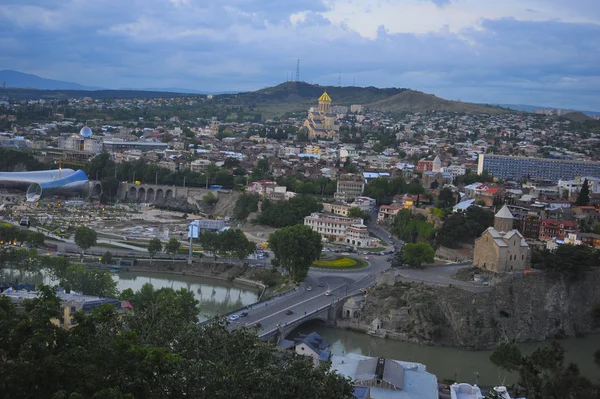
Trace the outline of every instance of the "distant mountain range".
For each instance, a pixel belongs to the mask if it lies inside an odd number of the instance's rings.
[[[591,115],[600,115],[600,111],[587,111],[571,109],[561,108],[557,108],[541,106],[530,105],[516,104],[493,104],[495,105],[513,110],[527,112],[532,112],[537,109],[541,109],[558,110],[560,109],[566,111],[574,111],[572,112],[578,111],[584,114]]]
[[[47,90],[100,90],[100,87],[86,86],[77,83],[43,78],[35,75],[12,70],[0,70],[0,87],[5,84],[7,88],[21,88]]]
[[[90,91],[103,90],[112,90],[101,87],[85,86],[77,83],[43,78],[35,75],[12,70],[0,70],[0,88],[6,83],[6,88],[36,89],[41,90],[86,90]],[[209,92],[192,89],[176,88],[122,88],[117,90],[136,91],[165,92],[171,93],[194,94],[202,95],[211,94],[233,94],[237,92]]]
[[[251,92],[210,92],[192,89],[178,88],[137,88],[109,89],[91,86],[85,86],[77,83],[43,78],[35,75],[12,70],[0,70],[0,92],[15,98],[47,98],[89,96],[96,98],[133,98],[137,97],[156,98],[175,94],[212,95],[236,95],[229,100],[233,103],[242,104],[253,104],[257,106],[275,108],[286,111],[313,105],[316,99],[326,90],[331,95],[334,105],[361,104],[370,108],[396,112],[416,112],[441,111],[493,113],[505,112],[509,110],[531,112],[535,109],[551,109],[547,107],[512,104],[479,104],[445,100],[434,95],[403,88],[349,87],[325,86],[315,85],[302,82],[287,82],[271,87]],[[580,111],[589,115],[599,115],[600,112]],[[6,84],[6,89],[2,90],[2,84]]]

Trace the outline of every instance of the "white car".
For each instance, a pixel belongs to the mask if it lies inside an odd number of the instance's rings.
[[[324,295],[327,296],[331,296],[332,294],[330,290],[327,290]]]
[[[310,286],[308,286],[306,290],[308,291],[312,291],[312,287]]]
[[[229,316],[228,320],[231,321],[235,321],[239,319],[239,315],[235,314],[230,316]]]

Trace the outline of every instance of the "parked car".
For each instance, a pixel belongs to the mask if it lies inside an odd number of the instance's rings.
[[[364,260],[370,260],[370,257],[366,256],[365,255]]]
[[[293,311],[289,309],[284,313],[287,315],[292,315],[293,313]]]

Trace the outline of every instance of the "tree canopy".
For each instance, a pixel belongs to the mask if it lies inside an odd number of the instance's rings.
[[[293,280],[298,282],[304,281],[313,262],[320,257],[323,247],[321,235],[317,232],[313,231],[309,226],[303,225],[296,225],[281,229],[270,234],[268,242],[269,246],[280,263],[290,274]]]
[[[332,399],[352,397],[352,387],[348,381],[325,366],[314,368],[311,358],[276,351],[274,346],[259,341],[254,330],[239,328],[229,332],[225,323],[215,322],[200,327],[195,323],[198,312],[197,303],[189,291],[166,288],[157,290],[144,286],[139,293],[124,292],[124,297],[132,302],[135,312],[121,318],[113,306],[106,304],[95,309],[87,315],[76,313],[76,324],[67,331],[51,323],[50,319],[59,317],[60,301],[51,287],[40,287],[41,296],[26,303],[24,311],[18,312],[8,298],[0,296],[0,351],[2,358],[0,365],[0,391],[15,399],[59,399],[91,398],[98,399],[227,398],[319,398]]]
[[[402,251],[402,259],[405,263],[415,267],[421,267],[425,263],[432,263],[434,260],[435,252],[431,245],[425,242],[421,242],[417,243],[409,243],[403,246]]]
[[[452,214],[446,219],[436,238],[438,243],[444,246],[452,248],[457,248],[462,243],[471,243],[485,231],[489,227],[493,225],[495,215],[491,212],[480,208],[476,206],[471,206],[465,211],[459,211]]]
[[[181,246],[181,245],[180,241],[176,238],[171,238],[167,243],[165,246],[165,252],[172,255],[174,257],[178,252]]]
[[[401,240],[409,243],[413,242],[428,241],[433,240],[435,229],[433,224],[428,222],[427,221],[426,217],[420,214],[413,214],[409,209],[401,209],[395,217],[393,231]]]
[[[273,227],[284,227],[302,223],[304,218],[314,212],[322,211],[323,205],[317,201],[316,197],[305,195],[292,197],[289,201],[283,201],[275,202],[265,199],[262,204],[261,215],[256,218],[253,222]]]
[[[84,251],[95,245],[97,241],[97,235],[95,231],[90,228],[86,226],[81,226],[76,229],[74,240],[77,246],[83,251]]]
[[[117,284],[110,274],[103,270],[99,269],[91,269],[79,264],[68,266],[64,275],[61,281],[61,285],[66,288],[85,294],[107,298],[114,298],[117,294]]]
[[[157,254],[160,253],[163,249],[162,243],[159,238],[154,237],[149,241],[147,249],[150,255],[151,259]]]
[[[579,193],[578,194],[575,204],[576,205],[580,206],[584,206],[589,205],[590,201],[589,190],[589,184],[587,179],[585,179],[581,189]]]

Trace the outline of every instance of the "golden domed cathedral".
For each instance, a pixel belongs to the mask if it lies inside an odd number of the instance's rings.
[[[311,108],[305,121],[303,126],[308,129],[308,138],[325,138],[337,141],[339,140],[339,132],[340,126],[337,121],[337,117],[331,110],[331,99],[327,92],[325,91],[318,100],[318,109]]]

